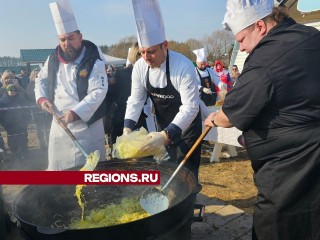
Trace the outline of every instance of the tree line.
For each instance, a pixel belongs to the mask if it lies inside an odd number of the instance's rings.
[[[169,41],[169,48],[173,50],[181,53],[194,62],[196,60],[196,56],[192,51],[196,49],[202,48],[206,48],[208,54],[207,59],[209,63],[213,63],[216,60],[223,60],[226,65],[228,65],[231,56],[230,55],[232,51],[234,43],[233,37],[231,33],[227,31],[222,30],[211,32],[213,33],[209,35],[205,35],[202,39],[199,40],[191,38],[183,42],[173,41]],[[105,45],[101,46],[101,49],[105,54],[121,58],[127,58],[128,50],[137,40],[136,36],[128,36],[123,38],[116,44],[109,46]]]
[[[216,60],[222,60],[228,66],[230,56],[233,46],[233,38],[230,32],[223,30],[219,30],[211,33],[211,34],[203,36],[200,40],[191,38],[183,42],[173,41],[169,41],[169,47],[173,50],[179,52],[184,55],[192,61],[196,61],[196,56],[192,52],[193,50],[205,47],[208,53],[207,60],[211,64]],[[103,53],[116,57],[127,59],[128,50],[137,40],[136,36],[128,36],[119,40],[119,42],[115,44],[109,46],[105,45],[100,46]],[[19,58],[11,57],[0,57],[0,67],[15,66],[22,66],[23,64]]]

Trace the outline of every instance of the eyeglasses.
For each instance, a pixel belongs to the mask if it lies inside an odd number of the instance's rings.
[[[15,89],[9,89],[8,92],[10,91],[11,92],[17,92],[17,90]]]
[[[232,68],[232,70],[238,70],[236,68]]]

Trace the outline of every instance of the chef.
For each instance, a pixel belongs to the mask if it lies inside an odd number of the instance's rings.
[[[256,0],[250,1],[228,0],[223,24],[226,29],[232,31],[235,38],[239,43],[240,51],[246,51],[249,55],[246,60],[242,72],[234,86],[226,96],[223,106],[217,113],[211,113],[204,123],[210,126],[230,127],[234,126],[243,131],[247,150],[254,172],[254,178],[258,193],[253,215],[253,230],[252,239],[267,240],[295,240],[320,239],[320,136],[320,100],[319,96],[320,82],[319,64],[320,60],[320,33],[317,29],[299,24],[289,17],[287,9],[280,7],[273,7],[274,0]]]
[[[102,118],[105,112],[103,101],[106,95],[108,84],[103,58],[101,56],[101,51],[96,45],[89,41],[83,40],[82,35],[79,30],[71,7],[67,0],[63,0],[49,4],[58,35],[59,44],[54,51],[48,58],[35,81],[35,94],[37,103],[41,105],[42,109],[49,112],[54,109],[64,124],[66,124],[87,153],[93,152],[99,150],[101,160],[105,159],[105,138]],[[81,166],[85,164],[86,159],[57,122],[53,121],[51,126],[48,151],[48,170],[61,170],[77,166]]]
[[[215,88],[219,86],[220,82],[220,80],[210,67],[208,67],[207,60],[207,54],[205,48],[203,48],[199,49],[193,50],[193,52],[196,56],[196,74],[199,84],[199,91],[201,94],[201,99],[205,104],[207,106],[214,106],[216,102],[217,94],[215,90]]]
[[[147,143],[141,150],[152,150],[164,144],[170,157],[171,161],[179,164],[200,135],[202,130],[201,119],[199,109],[199,102],[198,85],[193,64],[184,56],[169,49],[165,34],[164,26],[160,8],[156,0],[132,0],[133,7],[137,28],[139,49],[141,57],[134,66],[132,74],[132,91],[127,103],[123,133],[128,134],[132,131],[138,119],[147,97],[149,96],[154,104],[156,118],[161,132],[151,132],[147,137]],[[186,167],[190,169],[197,179],[201,150],[199,145],[187,162]]]

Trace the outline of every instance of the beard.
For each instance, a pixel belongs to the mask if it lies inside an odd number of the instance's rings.
[[[69,47],[69,48],[65,50],[67,51],[63,51],[64,59],[67,61],[71,62],[77,59],[79,56],[82,48],[76,49],[72,47]]]

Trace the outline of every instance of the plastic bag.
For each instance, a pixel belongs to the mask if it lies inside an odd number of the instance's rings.
[[[147,142],[147,138],[145,137],[149,134],[148,133],[146,129],[142,127],[138,131],[134,131],[130,134],[117,137],[116,142],[113,146],[113,157],[120,159],[137,158],[139,158],[154,155],[158,155],[162,154],[166,151],[165,150],[164,146],[160,146],[154,151],[142,151],[140,150],[142,146],[144,146]]]

